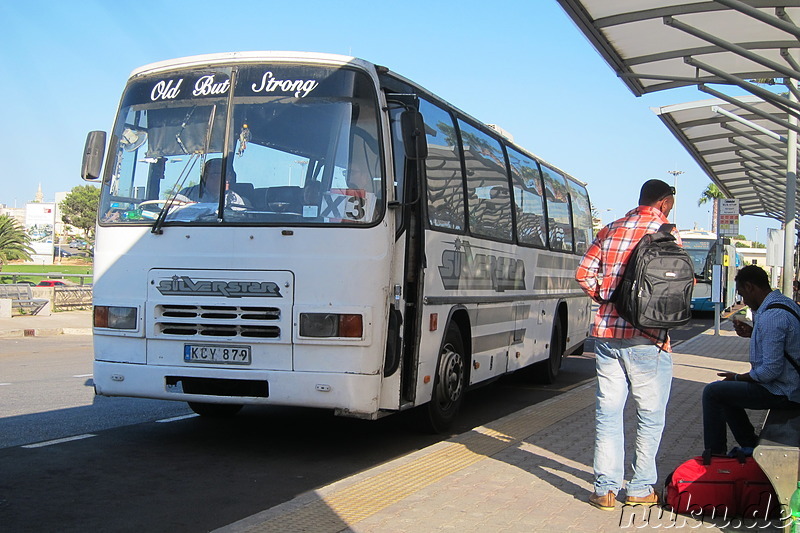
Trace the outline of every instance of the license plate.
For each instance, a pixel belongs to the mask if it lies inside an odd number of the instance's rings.
[[[208,345],[188,344],[184,346],[184,361],[191,363],[215,363],[228,364],[247,365],[251,364],[251,346],[245,345]]]

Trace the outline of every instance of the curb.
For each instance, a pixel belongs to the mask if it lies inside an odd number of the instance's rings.
[[[69,335],[92,335],[92,328],[42,328],[24,329],[22,328],[3,331],[0,331],[0,338],[42,337],[46,336]]]

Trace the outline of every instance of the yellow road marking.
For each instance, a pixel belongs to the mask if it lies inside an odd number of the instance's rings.
[[[320,533],[337,532],[366,518],[440,480],[518,443],[545,428],[593,404],[595,397],[594,387],[588,386],[565,397],[558,397],[556,401],[550,401],[545,405],[534,405],[492,423],[492,427],[480,427],[453,439],[443,448],[437,449],[416,459],[363,480],[301,507],[294,509],[247,529],[246,533],[276,532],[285,533],[308,532]]]

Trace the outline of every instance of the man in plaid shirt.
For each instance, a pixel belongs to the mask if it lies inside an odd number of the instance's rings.
[[[664,426],[666,407],[671,385],[672,367],[669,339],[662,330],[639,330],[620,317],[610,299],[621,279],[624,268],[633,250],[644,235],[657,232],[662,225],[669,223],[667,218],[674,204],[674,188],[660,180],[649,180],[642,186],[638,207],[602,229],[582,259],[575,276],[584,291],[600,306],[595,318],[592,334],[595,340],[597,383],[594,465],[594,493],[588,498],[591,504],[603,510],[614,510],[617,492],[623,487],[625,465],[624,452],[623,410],[630,391],[635,401],[637,410],[637,435],[632,478],[626,487],[626,505],[653,505],[658,503],[658,498],[652,487],[657,480],[655,459]],[[680,236],[674,231],[676,238],[680,245]]]

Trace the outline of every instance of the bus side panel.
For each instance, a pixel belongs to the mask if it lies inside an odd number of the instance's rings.
[[[547,344],[552,326],[547,317],[550,312],[546,307],[547,302],[543,299],[530,300],[527,307],[521,307],[518,313],[515,331],[518,341],[511,348],[509,359],[508,372],[514,371],[547,358],[548,354]]]
[[[584,343],[590,331],[591,311],[591,300],[587,297],[574,297],[566,300],[568,322],[565,343],[566,353],[570,354],[583,343]]]

